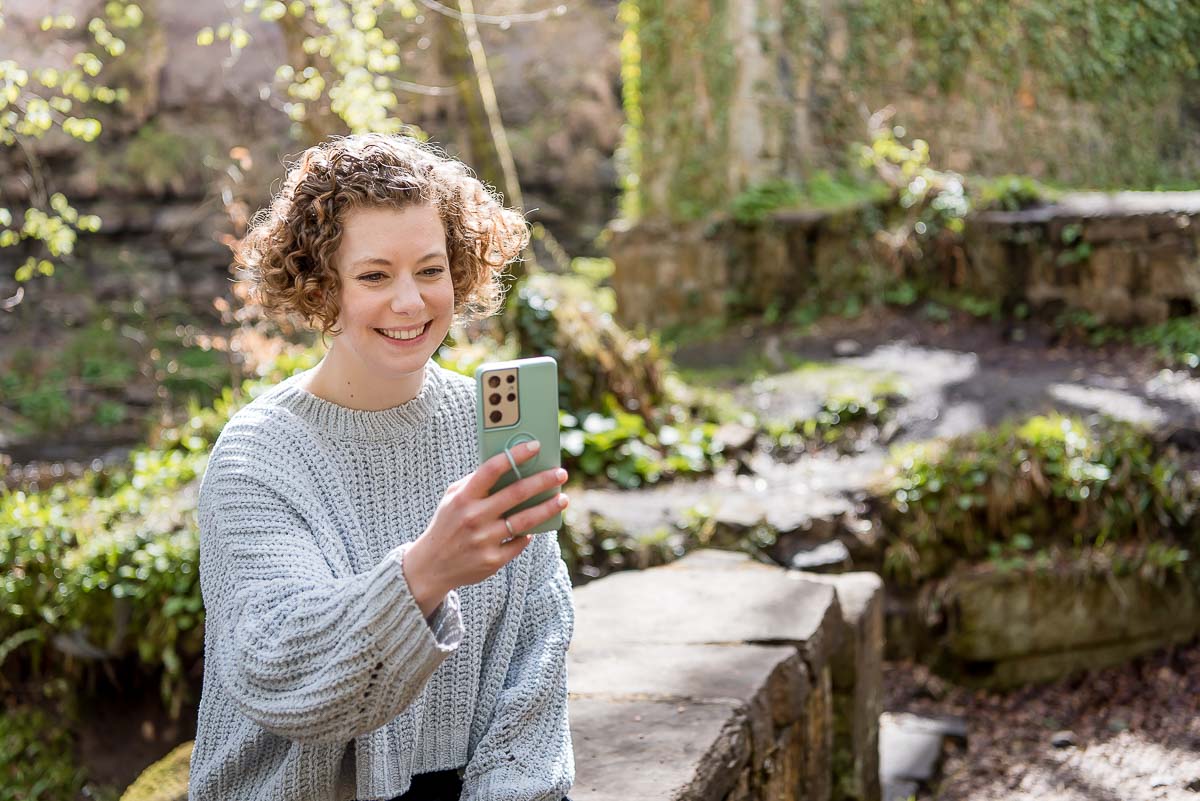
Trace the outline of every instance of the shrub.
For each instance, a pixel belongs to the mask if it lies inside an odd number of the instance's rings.
[[[948,574],[959,561],[976,561],[1018,553],[1102,553],[1149,575],[1196,565],[1187,548],[1196,548],[1196,510],[1200,487],[1154,439],[1136,426],[1107,420],[1090,426],[1082,420],[1053,414],[1004,424],[998,428],[947,441],[895,449],[880,509],[889,540],[884,557],[884,572],[903,585]]]

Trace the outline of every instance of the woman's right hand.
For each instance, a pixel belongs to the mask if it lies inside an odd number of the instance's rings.
[[[496,481],[511,469],[507,456],[501,453],[487,460],[476,470],[448,486],[428,527],[406,552],[403,565],[406,581],[423,614],[427,616],[441,603],[447,592],[461,586],[478,583],[493,575],[524,550],[533,537],[522,533],[561,512],[568,504],[567,496],[560,493],[541,503],[513,514],[508,519],[515,536],[510,535],[502,514],[517,504],[564,483],[568,473],[562,468],[548,469],[518,480],[493,495],[488,495]],[[535,440],[512,449],[514,461],[524,463],[537,454],[539,444]]]

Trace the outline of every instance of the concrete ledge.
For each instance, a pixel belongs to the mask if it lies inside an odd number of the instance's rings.
[[[839,583],[759,563],[740,553],[702,549],[666,566],[611,575],[575,590],[576,630],[569,656],[570,713],[578,773],[572,799],[708,799],[726,801],[761,799],[824,801],[834,794],[835,670],[854,672],[859,664],[870,663],[880,640],[855,632],[883,630],[880,588],[858,573]],[[855,775],[848,782],[871,801],[879,798],[877,777],[872,790]],[[852,675],[838,676],[837,685],[853,699],[857,685]],[[877,765],[877,755],[850,754],[849,765]],[[846,736],[845,746],[854,749],[870,740],[870,734]],[[839,602],[839,591],[847,593],[855,610],[847,617]],[[859,704],[865,714],[878,699],[877,682],[874,697]]]

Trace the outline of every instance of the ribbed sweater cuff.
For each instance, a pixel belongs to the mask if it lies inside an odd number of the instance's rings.
[[[404,554],[413,543],[409,542],[398,546],[386,555],[372,577],[366,592],[368,628],[372,633],[381,652],[389,656],[397,650],[417,644],[416,653],[422,660],[436,665],[457,648],[462,639],[463,625],[458,593],[451,590],[429,620],[423,615],[406,581],[402,567]]]

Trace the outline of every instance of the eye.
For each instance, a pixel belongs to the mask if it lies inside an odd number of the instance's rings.
[[[373,282],[381,280],[387,276],[381,272],[372,272],[358,276],[358,280],[362,281]]]
[[[439,266],[440,267],[433,267],[427,268],[421,271],[422,273],[427,275],[434,276],[439,275],[445,271],[444,268]]]

